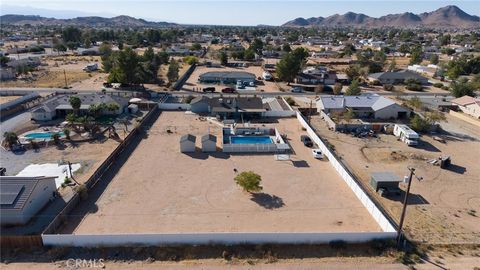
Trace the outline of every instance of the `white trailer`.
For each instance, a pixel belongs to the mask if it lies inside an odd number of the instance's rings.
[[[401,141],[405,142],[407,145],[411,146],[418,145],[418,143],[419,135],[409,127],[407,125],[403,125],[395,124],[393,132],[395,136],[399,137]]]

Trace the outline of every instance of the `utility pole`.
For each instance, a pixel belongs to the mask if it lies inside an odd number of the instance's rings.
[[[65,88],[68,89],[68,87],[66,73],[65,68],[64,70],[64,76],[65,84]]]
[[[411,167],[408,167],[410,173],[409,175],[407,188],[403,203],[402,213],[400,219],[399,227],[398,231],[397,242],[398,247],[400,247],[400,243],[402,239],[403,231],[403,226],[406,213],[407,203],[408,205],[408,199],[410,191],[413,176],[415,175],[416,179],[420,181],[423,179],[421,177],[417,177],[415,173],[415,168]]]

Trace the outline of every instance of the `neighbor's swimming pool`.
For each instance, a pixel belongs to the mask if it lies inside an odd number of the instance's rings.
[[[64,136],[64,133],[62,132],[39,132],[37,133],[32,133],[24,135],[25,138],[36,139],[49,139],[51,138],[53,134],[59,134],[60,136]]]
[[[271,138],[267,136],[233,136],[231,137],[230,138],[231,144],[272,144],[273,142]]]

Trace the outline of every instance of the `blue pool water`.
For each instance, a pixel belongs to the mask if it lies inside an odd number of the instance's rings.
[[[31,133],[24,136],[24,137],[32,139],[49,139],[51,138],[53,134],[58,133],[60,136],[64,136],[64,133],[62,132],[40,132],[38,133]]]
[[[232,136],[231,138],[230,136],[231,144],[269,144],[273,143],[270,137],[266,136]]]

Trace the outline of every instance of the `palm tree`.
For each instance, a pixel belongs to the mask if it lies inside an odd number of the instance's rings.
[[[78,112],[81,106],[81,99],[79,97],[75,96],[71,96],[69,99],[69,102],[72,107],[73,110],[75,115],[78,115]]]
[[[16,133],[14,132],[5,132],[4,135],[5,141],[8,147],[11,148],[13,144],[14,145],[18,143],[18,137]]]

